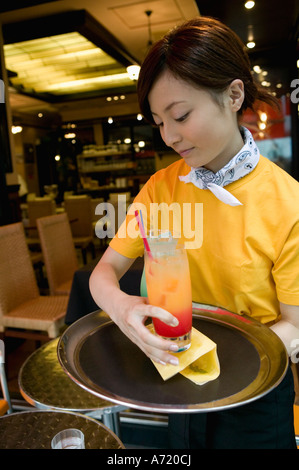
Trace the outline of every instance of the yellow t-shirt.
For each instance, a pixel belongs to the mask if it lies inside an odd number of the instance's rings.
[[[279,318],[279,302],[299,306],[299,183],[275,164],[261,156],[258,165],[251,173],[224,188],[230,191],[243,205],[232,207],[220,201],[208,190],[201,190],[190,183],[186,184],[179,180],[179,176],[188,174],[190,169],[182,159],[154,174],[139,193],[134,202],[141,210],[147,227],[162,212],[161,222],[170,220],[169,228],[176,231],[181,226],[181,235],[186,244],[188,254],[192,285],[193,301],[207,304],[216,305],[237,313],[250,315],[265,324]],[[134,215],[128,214],[126,220],[109,245],[121,254],[130,258],[135,258],[143,255],[143,244],[136,226]],[[152,202],[156,208],[151,212]],[[160,206],[160,213],[157,207],[162,203],[167,203]]]

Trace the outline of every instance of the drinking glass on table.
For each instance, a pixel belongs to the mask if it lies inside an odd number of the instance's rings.
[[[84,435],[81,430],[72,428],[61,431],[54,436],[51,442],[51,449],[85,449]]]
[[[166,236],[160,233],[157,237],[148,237],[148,241],[150,248],[150,254],[145,250],[145,274],[148,299],[150,304],[165,309],[177,318],[179,322],[178,326],[172,327],[166,324],[157,318],[153,318],[153,323],[156,334],[166,339],[174,341],[179,347],[178,352],[186,350],[190,347],[191,343],[192,315],[192,301],[191,284],[188,260],[186,251],[183,245],[170,235]]]

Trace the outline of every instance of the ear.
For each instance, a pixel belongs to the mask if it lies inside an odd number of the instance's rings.
[[[231,110],[236,112],[239,111],[243,103],[245,95],[244,94],[244,86],[243,81],[239,79],[234,79],[230,84],[228,88],[228,94],[230,101]]]

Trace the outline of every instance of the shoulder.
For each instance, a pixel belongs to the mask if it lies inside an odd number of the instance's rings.
[[[263,169],[261,175],[264,179],[264,185],[268,184],[269,188],[275,189],[278,194],[283,193],[287,196],[293,197],[295,196],[299,197],[299,182],[283,169],[276,164],[265,157],[261,156],[261,161]]]

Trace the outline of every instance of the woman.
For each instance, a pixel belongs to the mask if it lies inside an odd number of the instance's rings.
[[[249,60],[242,42],[229,28],[214,19],[198,17],[174,29],[152,47],[141,68],[138,83],[139,104],[143,115],[153,124],[159,127],[164,142],[182,156],[180,160],[153,175],[137,196],[135,202],[148,209],[146,215],[149,224],[150,205],[154,203],[203,204],[202,244],[189,245],[188,254],[192,284],[193,301],[220,306],[236,313],[250,315],[273,329],[282,340],[291,356],[293,340],[299,337],[299,276],[297,267],[299,258],[299,184],[276,165],[260,155],[249,131],[239,125],[243,110],[253,107],[257,100],[273,104],[274,98],[258,88],[251,75]],[[181,416],[170,415],[171,442],[174,447],[223,448],[295,448],[292,411],[294,394],[291,371],[275,390],[256,402],[227,411]],[[174,344],[152,335],[143,324],[147,317],[156,317],[173,326],[178,321],[164,310],[147,304],[145,298],[129,296],[120,291],[118,281],[137,257],[143,254],[142,240],[122,231],[113,240],[91,276],[90,289],[97,304],[107,312],[124,333],[152,359],[162,363],[177,363]],[[133,215],[128,215],[126,223],[128,228]],[[195,218],[194,214],[191,222],[194,228]]]

